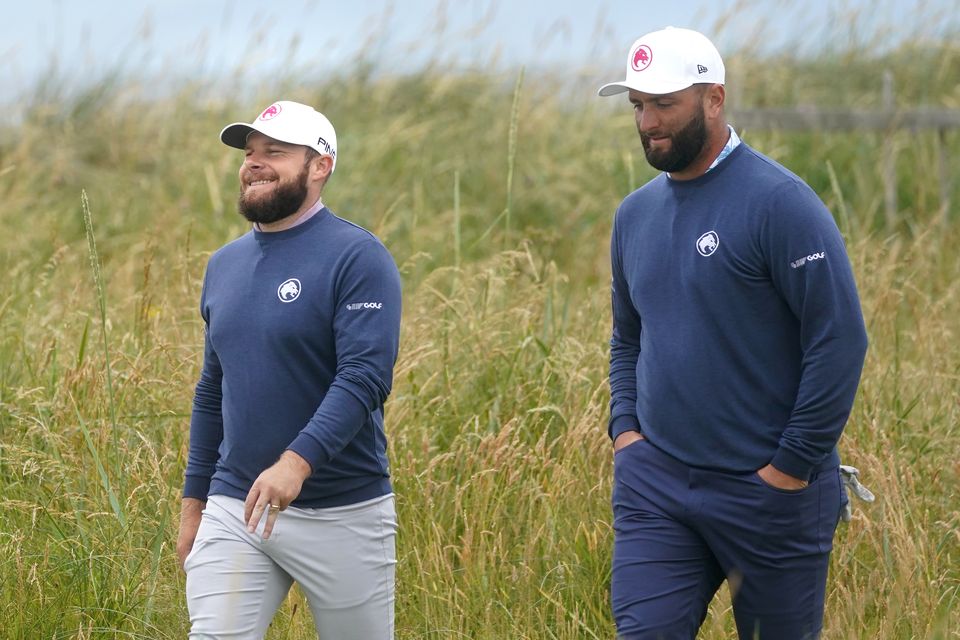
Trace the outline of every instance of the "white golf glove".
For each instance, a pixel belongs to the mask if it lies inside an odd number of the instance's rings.
[[[873,493],[859,481],[859,470],[854,467],[841,464],[839,468],[844,489],[847,495],[848,500],[844,506],[841,515],[841,520],[848,523],[852,517],[852,500],[849,498],[851,493],[859,499],[871,504],[876,499]]]

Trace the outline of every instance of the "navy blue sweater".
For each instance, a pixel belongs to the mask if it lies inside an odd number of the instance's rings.
[[[691,466],[738,472],[753,472],[769,463],[795,477],[807,479],[813,471],[839,463],[835,447],[851,410],[863,363],[867,341],[855,283],[842,238],[829,211],[801,178],[742,143],[716,168],[691,181],[675,181],[662,174],[626,198],[617,210],[611,242],[613,326],[610,373],[611,399],[610,437],[632,429],[642,431],[651,443]]]
[[[288,448],[307,459],[313,470],[293,506],[324,507],[350,504],[390,493],[382,407],[391,389],[393,368],[398,350],[401,298],[399,274],[392,257],[375,236],[323,209],[303,224],[283,231],[267,233],[253,230],[218,250],[209,260],[201,298],[201,313],[206,325],[204,362],[193,405],[184,496],[205,499],[208,494],[223,494],[244,500],[254,480]]]

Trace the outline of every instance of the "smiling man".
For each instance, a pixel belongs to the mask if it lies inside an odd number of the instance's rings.
[[[393,638],[396,515],[388,470],[383,415],[398,349],[401,300],[399,273],[388,251],[373,234],[332,214],[320,197],[337,164],[337,137],[329,120],[309,106],[282,100],[265,109],[251,124],[234,123],[221,130],[222,142],[243,151],[238,209],[254,228],[212,255],[207,266],[200,306],[206,329],[203,368],[195,391],[177,551],[184,570],[192,639],[261,638],[294,580],[306,595],[319,637],[364,640]]]
[[[718,51],[704,35],[687,29],[669,28],[642,36],[629,51],[625,81],[603,85],[600,96],[628,93],[647,162],[662,173],[626,198],[616,212],[611,244],[613,325],[610,362],[611,411],[608,432],[614,444],[614,545],[611,596],[618,631],[622,639],[694,639],[720,583],[728,579],[739,637],[784,640],[818,637],[822,624],[828,561],[843,499],[836,447],[852,406],[866,350],[866,335],[853,275],[839,231],[825,206],[803,180],[742,142],[725,120],[725,69]]]

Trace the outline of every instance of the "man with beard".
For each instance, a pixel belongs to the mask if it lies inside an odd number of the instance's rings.
[[[246,153],[240,168],[239,211],[254,227],[210,256],[199,305],[206,327],[203,368],[195,391],[177,551],[186,575],[186,596],[191,622],[190,638],[261,638],[294,580],[306,595],[320,637],[364,640],[393,638],[396,516],[385,449],[383,406],[389,393],[398,347],[401,300],[399,273],[388,251],[373,234],[332,214],[320,196],[337,163],[337,137],[329,120],[309,106],[282,100],[268,107],[250,124],[234,123],[221,130],[221,141]]]
[[[728,579],[739,637],[785,640],[817,637],[821,630],[829,553],[844,499],[835,448],[852,406],[866,350],[866,335],[853,275],[839,231],[825,206],[803,180],[742,142],[724,118],[725,67],[713,43],[696,31],[668,28],[642,36],[629,51],[625,81],[602,86],[600,96],[628,92],[647,162],[664,172],[627,197],[616,211],[611,244],[613,325],[610,362],[611,409],[608,432],[614,444],[614,546],[611,590],[613,612],[621,638],[694,638],[723,579]]]

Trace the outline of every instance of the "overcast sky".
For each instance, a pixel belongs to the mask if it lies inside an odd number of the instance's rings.
[[[292,68],[318,70],[343,68],[360,55],[374,61],[377,72],[409,71],[431,58],[462,67],[525,66],[558,69],[589,66],[619,74],[628,46],[643,33],[668,25],[691,27],[707,32],[723,53],[747,47],[815,49],[822,46],[835,46],[852,34],[886,33],[890,42],[912,37],[931,37],[960,25],[960,0],[674,0],[666,2],[642,2],[635,0],[458,0],[347,0],[26,0],[0,22],[0,84],[6,102],[33,85],[53,67],[61,78],[80,84],[114,70],[172,79],[197,74],[222,78],[238,67],[254,74]]]

